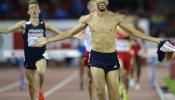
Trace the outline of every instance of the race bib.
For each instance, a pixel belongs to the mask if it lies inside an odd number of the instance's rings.
[[[32,45],[41,39],[42,38],[34,37],[28,37],[28,46],[31,47],[36,47],[34,46]]]

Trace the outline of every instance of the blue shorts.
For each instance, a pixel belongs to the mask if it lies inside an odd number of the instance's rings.
[[[108,53],[103,53],[91,50],[93,51],[91,51],[90,60],[90,66],[92,67],[96,67],[104,69],[105,73],[110,72],[108,71],[118,70],[120,67],[119,61],[117,55],[117,53],[116,52]]]

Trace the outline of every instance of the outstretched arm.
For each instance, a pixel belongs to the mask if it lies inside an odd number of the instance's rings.
[[[86,28],[84,27],[88,26],[84,23],[80,23],[80,24],[76,26],[76,27],[69,31],[63,34],[61,34],[51,38],[46,38],[40,39],[42,40],[35,43],[34,42],[34,46],[35,46],[39,47],[47,44],[50,43],[63,40],[73,37],[76,33],[77,34],[84,29]]]
[[[47,44],[50,43],[63,40],[73,37],[76,33],[77,34],[83,30],[87,27],[87,21],[89,18],[89,16],[85,17],[84,16],[80,18],[79,23],[76,27],[71,30],[70,30],[66,32],[63,33],[65,34],[61,34],[51,38],[44,38],[39,41],[35,43],[34,42],[34,46],[42,46]]]
[[[19,29],[23,29],[25,24],[25,21],[21,21],[19,22],[13,26],[8,28],[4,28],[0,29],[0,34],[7,34],[11,32],[13,32]]]
[[[53,33],[58,35],[62,33],[62,32],[53,25],[47,22],[45,23],[46,29],[47,30],[53,32]]]
[[[158,44],[161,43],[159,42],[163,40],[164,39],[152,37],[147,35],[142,32],[137,30],[134,28],[129,26],[128,24],[122,22],[118,24],[120,25],[119,26],[128,33],[135,37],[146,40],[154,42]]]
[[[87,23],[86,23],[89,18],[89,15],[85,16],[82,16],[79,20],[79,24],[74,28],[73,29],[66,32],[63,34],[55,36],[57,37],[50,38],[45,40],[47,45],[47,43],[49,43],[57,41],[59,41],[70,38],[82,31],[87,27]]]
[[[73,37],[74,35],[79,33],[80,32],[84,29],[85,29],[85,28],[87,25],[83,23],[80,23],[80,24],[76,26],[76,27],[69,31],[68,32],[68,33],[58,35],[58,36],[51,38],[47,39],[47,43],[56,42],[54,41],[59,41]]]

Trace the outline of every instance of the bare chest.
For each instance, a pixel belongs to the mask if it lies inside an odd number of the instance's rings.
[[[106,17],[100,18],[96,17],[98,18],[93,18],[93,19],[89,21],[89,25],[91,29],[92,32],[97,34],[98,33],[111,33],[115,32],[116,27],[117,23],[117,19],[116,21],[115,19],[111,17]]]

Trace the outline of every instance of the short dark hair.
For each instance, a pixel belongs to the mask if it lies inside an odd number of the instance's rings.
[[[38,4],[37,0],[29,0],[28,4],[30,5],[31,4]]]

